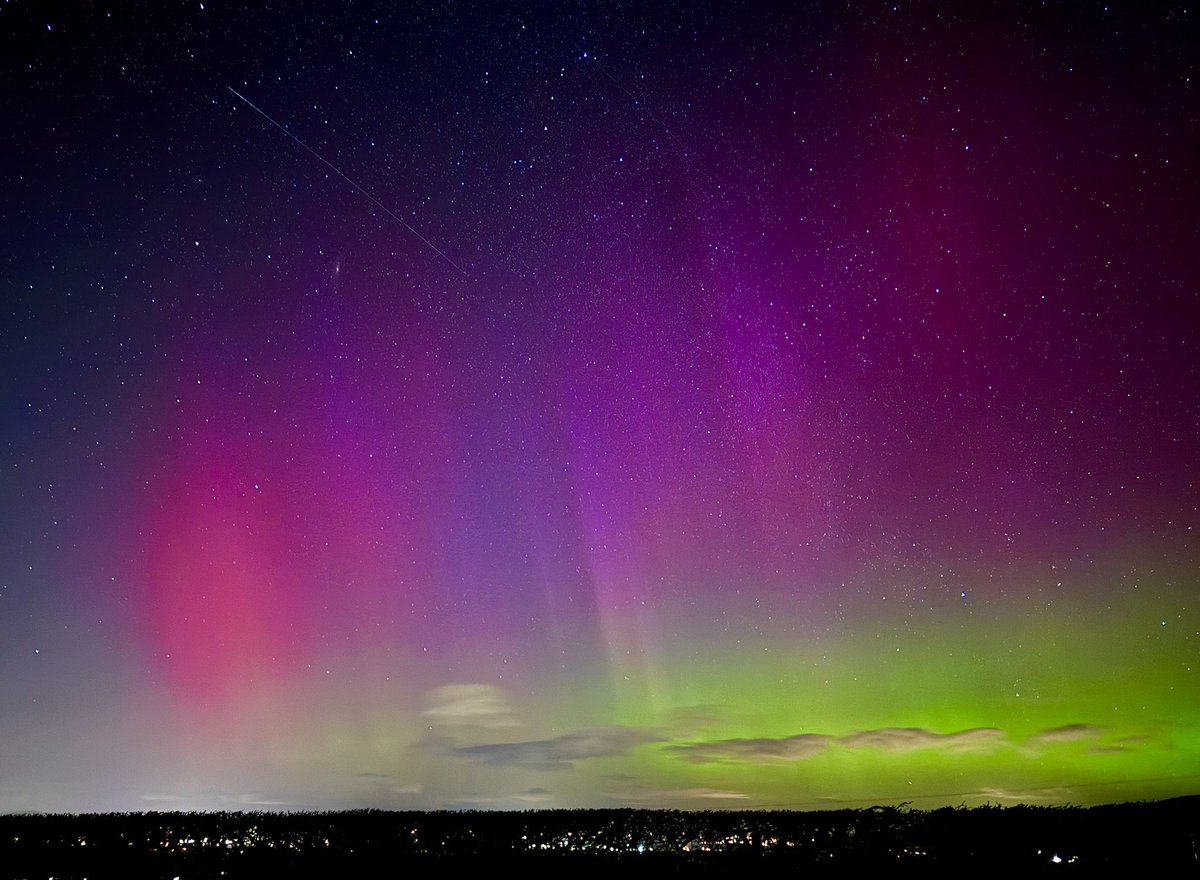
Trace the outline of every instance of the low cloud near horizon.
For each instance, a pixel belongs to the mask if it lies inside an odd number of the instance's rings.
[[[676,743],[666,746],[664,750],[685,761],[698,764],[723,763],[774,763],[806,760],[834,749],[873,749],[895,754],[931,749],[960,753],[970,752],[981,753],[1016,746],[1013,738],[998,728],[982,727],[942,733],[922,728],[884,728],[859,731],[839,736],[811,733],[775,738],[742,738]],[[1088,724],[1072,724],[1048,729],[1025,738],[1023,748],[1035,752],[1054,744],[1084,742],[1095,743],[1108,729]]]
[[[451,727],[472,727],[488,729],[512,728],[522,726],[502,689],[494,685],[483,683],[446,684],[433,689],[426,695],[428,706],[421,714],[431,723]]]
[[[585,729],[552,739],[456,747],[453,753],[490,765],[522,767],[532,769],[563,769],[571,767],[573,762],[582,759],[622,755],[634,747],[645,743],[663,741],[661,736],[647,729],[617,726],[607,726]]]

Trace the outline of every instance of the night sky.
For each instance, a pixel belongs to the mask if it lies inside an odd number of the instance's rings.
[[[1200,791],[1200,35],[1195,8],[1127,3],[773,4],[550,3],[517,8],[493,4],[8,2],[0,15],[0,811],[286,808],[794,807],[1095,802],[1164,797]]]

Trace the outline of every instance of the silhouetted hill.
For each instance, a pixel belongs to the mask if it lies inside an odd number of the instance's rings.
[[[1024,870],[1072,865],[1089,869],[1200,868],[1200,796],[1167,801],[1081,808],[1024,806],[913,810],[889,807],[821,812],[692,812],[636,810],[561,810],[528,812],[156,813],[64,815],[12,815],[0,817],[0,876],[5,878],[212,877],[394,875],[412,870],[456,868],[494,870],[500,863],[519,870],[559,870],[587,864],[639,875],[753,871],[756,876],[815,869],[884,868]]]

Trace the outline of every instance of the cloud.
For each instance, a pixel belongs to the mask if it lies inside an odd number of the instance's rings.
[[[1119,738],[1116,741],[1117,743],[1129,746],[1144,745],[1149,745],[1154,741],[1152,737],[1148,735],[1132,735]]]
[[[884,728],[874,730],[862,731],[838,738],[836,742],[839,746],[850,748],[872,748],[894,753],[899,753],[932,748],[957,752],[990,750],[1004,743],[1006,739],[1003,732],[994,728],[974,728],[946,734],[942,734],[920,728]]]
[[[634,746],[647,742],[660,741],[661,737],[645,729],[616,726],[589,728],[553,740],[555,754],[566,759],[575,759],[607,756],[624,753]]]
[[[303,806],[298,802],[274,799],[270,799],[258,793],[227,793],[217,795],[220,801],[243,806],[280,807],[286,807]]]
[[[571,766],[569,763],[551,756],[552,748],[552,741],[533,741],[527,742],[489,744],[456,748],[455,752],[459,755],[489,765],[526,767],[532,769],[563,769]]]
[[[725,719],[725,714],[720,706],[709,704],[678,707],[669,714],[666,720],[666,727],[676,735],[683,737],[697,737],[704,731],[722,724]]]
[[[749,800],[751,796],[745,792],[708,788],[653,790],[609,793],[606,796],[623,803],[629,803],[647,806],[670,806],[689,801],[713,801],[724,802]]]
[[[1081,743],[1090,745],[1093,751],[1102,745],[1100,740],[1109,732],[1108,728],[1088,724],[1076,723],[1043,730],[1026,738],[1021,749],[1028,755],[1035,756],[1043,752],[1046,748],[1066,744]]]
[[[467,795],[455,801],[449,802],[444,806],[449,810],[502,809],[527,809],[554,803],[554,794],[543,788],[532,788],[508,795],[490,796],[475,794]]]
[[[1115,755],[1135,752],[1144,747],[1158,746],[1167,749],[1170,745],[1161,739],[1158,732],[1154,730],[1117,737],[1113,728],[1083,723],[1076,723],[1043,730],[1028,737],[1023,744],[1023,751],[1033,757],[1047,748],[1063,744],[1079,743],[1087,746],[1088,755]]]
[[[530,803],[548,803],[554,801],[554,796],[549,790],[539,787],[528,789],[518,792],[513,798]]]
[[[857,732],[840,737],[820,734],[802,734],[781,738],[736,739],[668,745],[665,750],[691,763],[743,762],[748,763],[771,763],[807,760],[834,747],[845,749],[874,749],[897,753],[934,748],[958,752],[990,750],[1004,743],[1005,737],[1002,731],[992,728],[977,728],[943,734],[919,728],[884,728]]]
[[[681,790],[673,793],[684,797],[691,798],[720,800],[737,799],[748,799],[749,795],[745,793],[726,790],[722,790],[702,788],[689,789]]]
[[[1009,789],[992,787],[981,789],[976,796],[984,798],[989,801],[1021,803],[1046,802],[1061,802],[1071,799],[1074,790],[1066,787],[1052,787],[1029,789]]]
[[[189,809],[223,809],[230,805],[241,807],[303,807],[308,806],[301,802],[275,799],[267,797],[260,793],[246,793],[207,790],[185,795],[158,793],[143,793],[138,796],[141,801],[176,805],[175,810],[185,803]]]
[[[455,754],[491,765],[523,767],[533,769],[568,769],[575,760],[622,755],[637,745],[661,740],[660,736],[644,729],[614,726],[585,729],[553,739],[459,747],[454,749]]]
[[[1055,743],[1064,743],[1094,740],[1106,732],[1107,728],[1081,723],[1062,726],[1045,730],[1031,736],[1026,740],[1026,744],[1035,747]]]
[[[521,726],[502,689],[493,685],[482,683],[440,685],[427,693],[427,700],[430,706],[421,713],[433,723],[448,726],[471,727],[490,729],[501,729]]]
[[[423,786],[419,783],[404,782],[391,774],[375,772],[361,772],[354,775],[359,779],[385,789],[393,794],[410,795],[423,793]]]
[[[826,749],[833,738],[817,734],[801,734],[785,738],[731,739],[708,742],[678,744],[669,746],[665,750],[691,763],[713,763],[736,761],[753,763],[786,762],[808,759]]]
[[[929,749],[955,753],[992,751],[1010,744],[1010,739],[1001,729],[985,727],[942,733],[922,728],[872,728],[840,736],[804,734],[780,738],[734,739],[678,743],[667,746],[664,750],[685,761],[701,764],[735,762],[765,764],[806,760],[833,749],[871,749],[897,754]],[[1093,754],[1117,754],[1150,741],[1144,736],[1127,737],[1108,743],[1102,742],[1110,733],[1109,728],[1083,723],[1076,723],[1046,729],[1027,737],[1022,744],[1023,751],[1033,754],[1055,744],[1082,743],[1090,745]]]

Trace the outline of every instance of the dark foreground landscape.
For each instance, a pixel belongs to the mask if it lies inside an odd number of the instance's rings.
[[[69,815],[12,815],[0,817],[0,875],[6,878],[156,877],[181,878],[276,876],[407,876],[433,869],[505,866],[542,872],[591,866],[640,875],[751,872],[756,876],[851,868],[959,868],[1075,870],[1102,866],[1130,870],[1151,867],[1200,868],[1200,796],[1157,802],[1090,807],[981,807],[922,811],[890,807],[820,812],[695,812],[632,810],[537,811],[533,812],[149,813]]]

